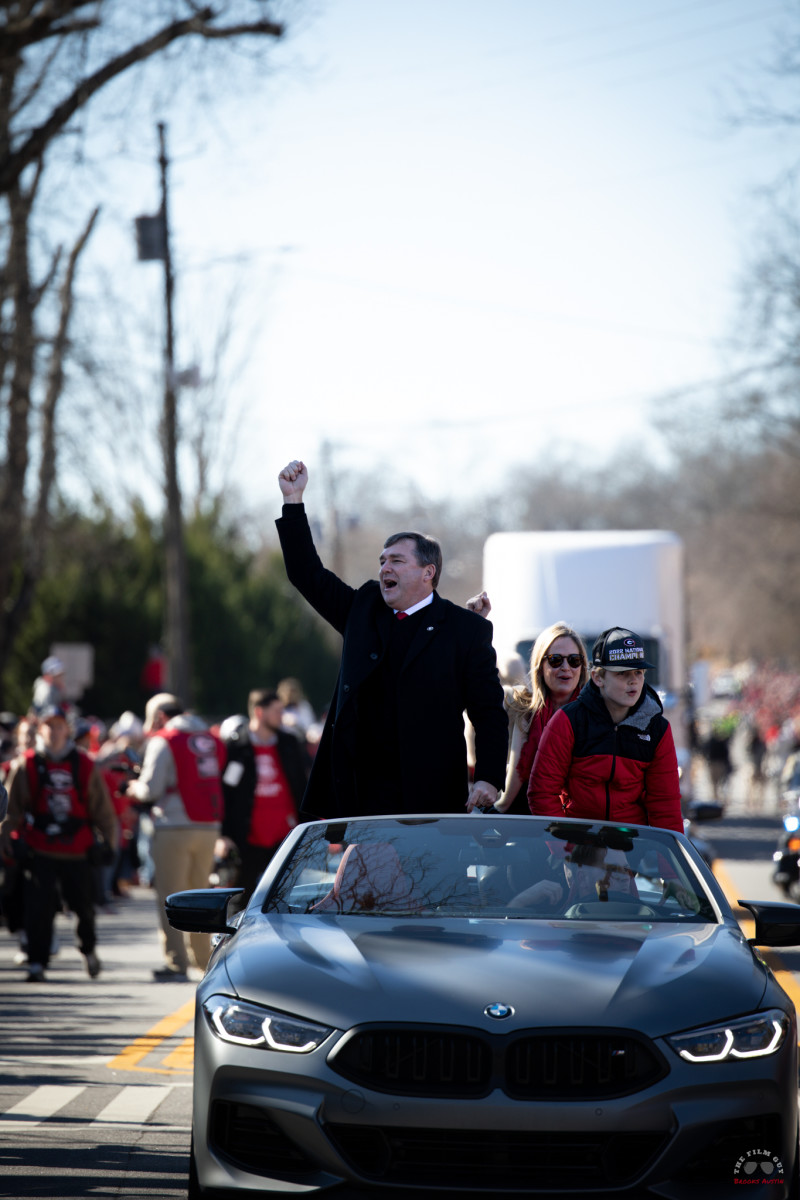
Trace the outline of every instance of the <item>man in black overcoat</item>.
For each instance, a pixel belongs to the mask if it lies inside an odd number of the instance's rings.
[[[277,523],[288,579],[309,602],[344,638],[339,676],[304,798],[303,815],[312,819],[402,812],[412,814],[462,811],[469,795],[489,807],[504,783],[508,732],[489,621],[440,597],[435,589],[441,570],[441,551],[437,541],[416,533],[397,533],[388,539],[381,554],[379,578],[354,589],[324,567],[314,546],[302,499],[309,477],[303,462],[293,461],[278,475],[285,506]],[[465,710],[474,728],[476,760],[473,785],[469,786],[464,719]]]

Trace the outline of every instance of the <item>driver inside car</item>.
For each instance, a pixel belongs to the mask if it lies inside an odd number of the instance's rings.
[[[629,867],[624,851],[590,843],[564,846],[563,883],[555,879],[543,879],[516,895],[509,903],[509,908],[550,907],[566,910],[573,904],[588,901],[606,902],[610,899],[638,898],[635,880],[635,872]]]

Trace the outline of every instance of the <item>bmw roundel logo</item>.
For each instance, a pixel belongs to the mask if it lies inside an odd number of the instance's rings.
[[[511,1006],[499,1002],[495,1002],[487,1006],[484,1010],[484,1014],[494,1019],[502,1020],[514,1015],[514,1010]]]

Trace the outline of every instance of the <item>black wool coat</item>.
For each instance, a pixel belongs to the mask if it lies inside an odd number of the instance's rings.
[[[508,744],[508,729],[489,621],[434,594],[406,655],[397,681],[397,706],[399,761],[386,764],[386,769],[399,772],[404,813],[461,812],[467,799],[469,782],[463,714],[465,710],[475,729],[475,778],[503,788]],[[315,549],[303,504],[285,504],[277,526],[289,580],[325,620],[344,636],[339,676],[303,802],[303,815],[330,818],[370,814],[370,797],[356,794],[356,755],[359,691],[381,662],[394,618],[374,579],[355,590],[324,567]]]

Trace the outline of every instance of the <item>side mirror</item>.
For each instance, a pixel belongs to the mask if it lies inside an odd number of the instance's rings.
[[[229,903],[233,897],[242,895],[243,888],[218,888],[216,889],[200,889],[174,893],[168,896],[165,903],[165,910],[168,922],[174,928],[182,931],[225,935],[235,932],[236,927],[229,923],[228,914]]]
[[[724,809],[722,805],[712,801],[692,801],[687,805],[686,816],[688,820],[698,823],[720,819],[724,813]]]
[[[752,944],[776,947],[800,946],[800,908],[792,904],[777,902],[754,902],[739,900],[738,904],[752,913],[755,919],[755,936],[747,940]]]

